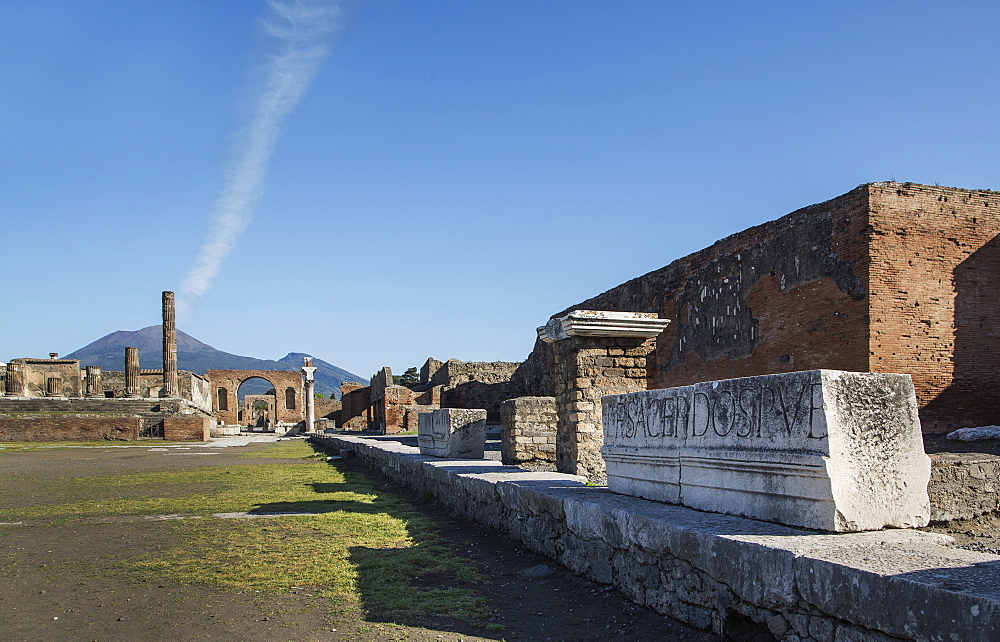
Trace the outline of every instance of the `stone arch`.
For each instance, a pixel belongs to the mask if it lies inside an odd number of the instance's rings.
[[[213,413],[217,420],[229,425],[237,424],[240,406],[237,395],[240,385],[247,380],[253,378],[260,378],[269,382],[276,391],[291,390],[293,398],[302,398],[303,383],[301,373],[285,371],[251,370],[232,370],[210,369],[206,371],[206,376],[217,393],[224,389],[225,395],[217,394],[213,396]],[[275,410],[275,421],[283,423],[297,423],[304,420],[303,404],[295,403],[290,409],[287,404],[277,403]]]

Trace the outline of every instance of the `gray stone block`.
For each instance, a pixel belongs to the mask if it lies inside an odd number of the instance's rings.
[[[927,525],[931,513],[926,488],[930,474],[930,461],[924,453],[913,385],[908,375],[815,370],[702,383],[689,386],[604,397],[604,457],[608,473],[608,487],[617,492],[719,512],[828,531],[844,532]]]
[[[446,408],[420,414],[418,420],[418,445],[422,454],[438,457],[468,459],[483,459],[485,452],[486,422],[486,410]]]

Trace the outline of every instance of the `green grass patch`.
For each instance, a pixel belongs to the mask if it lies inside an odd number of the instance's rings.
[[[190,469],[102,476],[78,476],[36,480],[45,487],[25,499],[11,493],[0,509],[0,521],[43,518],[55,522],[110,516],[179,514],[193,517],[169,523],[171,545],[117,562],[115,572],[134,582],[175,582],[266,597],[293,590],[328,600],[332,612],[360,610],[371,621],[425,625],[442,616],[486,624],[487,602],[477,589],[481,578],[470,561],[456,554],[435,523],[402,497],[382,491],[380,485],[344,461],[334,466],[316,461],[317,453],[305,442],[290,440],[259,449],[246,455],[287,461],[229,466],[202,466]],[[219,519],[213,513],[307,512],[308,516]]]

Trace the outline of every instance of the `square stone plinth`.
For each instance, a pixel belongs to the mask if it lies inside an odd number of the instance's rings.
[[[487,410],[477,409],[460,409],[446,408],[418,414],[418,444],[421,454],[439,457],[467,459],[484,459]]]
[[[931,515],[927,489],[931,462],[924,452],[914,390],[909,375],[815,370],[701,383],[689,386],[603,397],[604,456],[610,489],[616,492],[714,511],[804,527],[838,532],[926,526]]]

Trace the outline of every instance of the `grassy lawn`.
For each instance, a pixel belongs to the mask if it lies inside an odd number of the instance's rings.
[[[296,590],[326,601],[332,614],[355,614],[376,622],[430,623],[433,618],[451,618],[489,627],[487,602],[478,592],[481,579],[468,561],[454,554],[436,525],[401,498],[379,491],[379,483],[344,464],[329,465],[304,441],[281,442],[242,455],[261,459],[251,465],[210,465],[184,469],[125,474],[64,476],[37,480],[39,492],[0,494],[0,521],[37,520],[51,524],[87,523],[95,520],[171,516],[169,544],[132,556],[104,570],[136,583],[170,580],[187,585],[257,595]],[[309,515],[223,519],[213,514],[243,512],[253,515],[294,512]],[[36,445],[4,445],[8,448],[32,448]],[[0,487],[9,480],[0,474]]]

